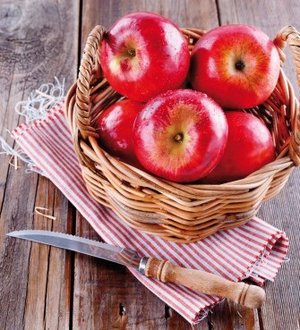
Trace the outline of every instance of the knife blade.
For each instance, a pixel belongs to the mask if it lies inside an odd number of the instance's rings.
[[[239,304],[252,308],[257,308],[261,306],[265,300],[265,292],[261,287],[240,282],[239,283],[231,281],[217,275],[206,272],[200,270],[183,268],[165,260],[160,260],[152,257],[140,256],[136,251],[81,237],[67,234],[42,230],[22,230],[8,233],[7,235],[11,237],[18,238],[48,245],[76,252],[117,263],[129,267],[133,267],[145,276],[166,282],[182,285],[194,290],[211,295],[216,295],[221,297],[230,299]]]
[[[63,233],[43,230],[22,230],[8,233],[7,236],[18,238],[48,245],[80,253],[102,259],[114,262],[125,266],[138,268],[142,258],[137,253],[137,252],[130,249],[124,248],[93,240],[81,237]]]

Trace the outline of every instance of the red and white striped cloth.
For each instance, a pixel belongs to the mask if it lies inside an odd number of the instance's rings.
[[[73,149],[71,138],[64,115],[62,103],[54,107],[45,119],[39,120],[30,125],[22,124],[13,131],[13,136],[24,151],[53,183],[60,189],[92,226],[105,242],[134,249],[142,255],[151,256],[169,260],[181,266],[199,269],[220,275],[236,282],[249,277],[261,286],[265,279],[273,281],[286,255],[288,247],[288,239],[284,233],[258,218],[254,218],[245,225],[238,228],[220,232],[196,243],[182,245],[165,241],[160,238],[141,233],[124,225],[112,211],[96,203],[88,194],[81,176],[77,159]],[[155,280],[145,278],[133,269],[129,269],[143,284],[191,323],[195,324],[200,321],[215,304],[219,302],[220,298],[199,293],[181,286],[161,283]]]

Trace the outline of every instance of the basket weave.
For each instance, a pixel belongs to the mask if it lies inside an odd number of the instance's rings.
[[[174,183],[157,177],[122,162],[108,154],[99,146],[97,129],[94,124],[101,111],[122,97],[112,89],[103,76],[99,60],[99,46],[106,29],[97,25],[88,37],[80,67],[78,79],[70,89],[65,102],[65,110],[72,134],[76,153],[79,159],[85,184],[91,196],[100,203],[112,209],[127,224],[139,230],[160,236],[164,239],[187,243],[201,239],[217,231],[242,225],[256,214],[262,202],[276,195],[282,189],[294,166],[300,165],[300,126],[299,105],[291,84],[281,69],[277,85],[272,95],[263,105],[245,111],[253,113],[264,121],[272,133],[278,155],[276,160],[250,175],[244,179],[219,185],[187,184]],[[282,29],[273,41],[279,52],[282,64],[286,58],[283,49],[287,43],[292,53],[298,80],[300,82],[300,35],[294,28],[290,26]],[[189,43],[190,51],[196,42],[205,32],[194,28],[181,29]]]

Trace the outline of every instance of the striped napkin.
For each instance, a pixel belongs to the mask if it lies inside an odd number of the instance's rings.
[[[250,278],[259,285],[263,284],[266,279],[273,281],[286,255],[288,247],[288,239],[284,233],[258,218],[254,218],[246,224],[241,227],[217,233],[197,243],[185,244],[179,244],[165,241],[160,238],[141,233],[123,224],[121,220],[110,210],[96,203],[88,194],[80,173],[80,168],[73,147],[68,127],[63,112],[63,103],[59,103],[51,109],[46,118],[29,125],[23,124],[16,128],[12,134],[19,145],[45,175],[58,187],[98,233],[105,242],[133,249],[137,251],[142,255],[155,257],[169,260],[178,265],[202,270],[217,274],[234,281]],[[220,302],[220,298],[199,293],[178,285],[166,284],[142,276],[135,269],[129,269],[137,279],[167,304],[194,325],[201,320],[214,305]]]

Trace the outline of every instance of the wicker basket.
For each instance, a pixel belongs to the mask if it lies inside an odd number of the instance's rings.
[[[300,127],[299,104],[296,98],[291,84],[282,70],[275,90],[266,102],[258,107],[248,110],[261,118],[271,130],[278,154],[277,159],[244,179],[219,185],[188,184],[180,184],[161,179],[122,162],[105,152],[98,144],[98,134],[94,124],[101,111],[121,98],[110,86],[102,74],[99,58],[99,48],[105,29],[97,25],[89,35],[84,52],[77,81],[69,90],[65,105],[66,113],[73,137],[75,149],[81,165],[83,177],[90,195],[98,202],[112,209],[124,221],[130,226],[142,231],[160,236],[164,239],[187,243],[201,239],[217,231],[242,225],[256,214],[262,202],[278,194],[286,182],[294,166],[300,165]],[[290,47],[299,81],[300,81],[300,35],[293,27],[286,27],[279,32],[274,41],[283,63],[285,59],[283,48],[287,43]],[[188,40],[190,49],[205,32],[197,29],[181,29]]]

